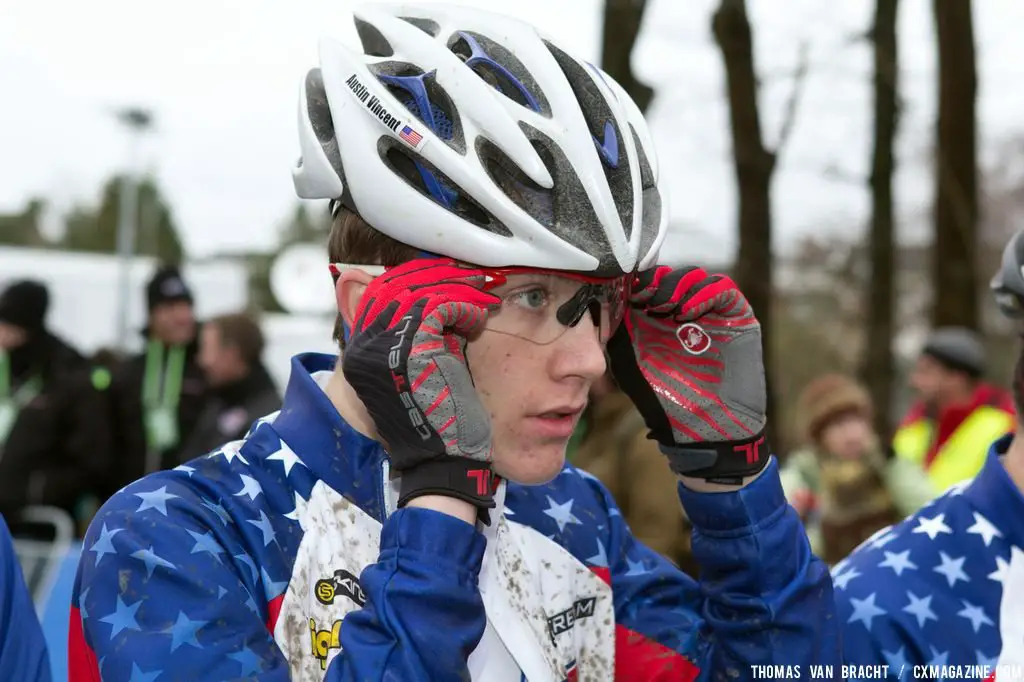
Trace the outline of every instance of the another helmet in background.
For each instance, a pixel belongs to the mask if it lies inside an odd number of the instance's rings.
[[[1000,268],[990,282],[990,287],[1000,311],[1006,316],[1012,319],[1024,319],[1024,229],[1011,238],[1004,249]]]

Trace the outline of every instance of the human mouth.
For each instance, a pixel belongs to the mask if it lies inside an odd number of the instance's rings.
[[[562,405],[529,416],[527,420],[532,429],[549,438],[561,438],[568,439],[572,434],[585,405]]]

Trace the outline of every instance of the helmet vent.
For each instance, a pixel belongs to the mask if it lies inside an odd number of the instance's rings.
[[[477,152],[492,181],[518,206],[528,213],[532,218],[550,229],[555,223],[554,198],[551,191],[538,185],[523,172],[502,150],[488,140],[481,138],[477,144]],[[534,141],[533,146],[553,177],[555,170],[550,152],[538,143]]]
[[[384,58],[393,56],[394,52],[392,47],[389,42],[377,28],[371,24],[356,17],[355,22],[356,29],[362,45],[363,50],[367,55]]]
[[[326,157],[345,185],[345,179],[333,121],[320,68],[314,68],[307,73],[305,86],[306,94],[306,104],[309,121]]]
[[[518,104],[537,113],[550,117],[550,109],[546,101],[540,94],[540,89],[523,64],[509,51],[481,35],[465,31],[459,31],[451,36],[448,43],[449,49],[459,57],[467,66],[491,87]]]
[[[426,73],[413,65],[401,62],[385,62],[373,66],[372,71],[394,97],[408,110],[410,114],[461,154],[465,154],[465,140],[457,111],[447,93],[437,82],[433,71]]]
[[[544,42],[565,76],[580,106],[595,145],[595,149],[602,163],[612,196],[627,237],[631,236],[633,212],[633,198],[632,179],[628,163],[624,162],[626,155],[625,143],[610,109],[594,79],[600,76],[596,69],[590,74],[572,58],[553,44]]]
[[[634,127],[630,123],[630,129],[638,155],[638,159],[641,177],[641,186],[645,189],[653,188],[655,185],[653,173],[646,152]]]
[[[592,273],[596,276],[614,276],[620,273],[618,262],[612,251],[603,227],[598,219],[583,183],[561,148],[541,130],[520,121],[520,127],[544,161],[554,181],[554,190],[546,191],[551,196],[554,221],[550,229],[563,240],[598,259],[599,264]]]
[[[418,28],[432,37],[436,37],[440,31],[440,27],[438,23],[430,19],[415,17],[401,17],[399,18]]]
[[[508,228],[475,201],[445,174],[428,161],[410,151],[391,137],[381,137],[378,143],[378,150],[383,160],[392,170],[420,193],[459,217],[490,232],[511,238],[512,234]]]

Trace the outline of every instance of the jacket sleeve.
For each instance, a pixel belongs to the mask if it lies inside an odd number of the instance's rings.
[[[343,622],[341,633],[342,653],[333,660],[328,671],[327,682],[346,682],[388,680],[462,681],[469,679],[467,660],[484,634],[486,615],[477,582],[486,542],[474,528],[462,521],[441,513],[423,509],[405,508],[394,513],[383,524],[379,561],[365,569],[360,579],[368,601],[363,608],[350,614]]]
[[[5,521],[0,516],[0,618],[0,631],[3,635],[0,639],[0,679],[21,682],[48,682],[52,679],[47,645],[15,551],[10,533]]]
[[[786,502],[779,479],[777,461],[773,458],[760,477],[741,490],[724,493],[698,493],[678,485],[679,495],[693,526],[693,554],[702,571],[699,585],[632,537],[610,497],[605,500],[609,512],[608,563],[618,623],[616,654],[616,682],[697,680],[729,680],[758,679],[760,665],[781,665],[808,678],[810,665],[840,664],[841,650],[830,576],[824,563],[811,553],[805,533],[794,510]]]
[[[270,614],[262,580],[248,567],[253,564],[243,546],[236,522],[214,513],[216,498],[208,500],[170,471],[132,483],[107,501],[96,515],[87,532],[73,590],[68,644],[70,682],[125,682],[130,679],[192,680],[199,682],[245,678],[268,682],[288,682],[288,664],[269,631]]]
[[[70,682],[123,682],[134,678],[212,682],[242,678],[264,682],[286,682],[290,678],[288,661],[272,636],[283,595],[266,593],[270,566],[259,566],[248,553],[239,527],[248,525],[240,518],[220,518],[217,491],[192,483],[184,472],[168,471],[140,480],[113,497],[97,514],[87,535],[73,593],[69,638]],[[476,583],[486,541],[467,523],[430,510],[402,509],[388,518],[383,527],[379,560],[364,571],[360,580],[368,602],[342,620],[341,650],[332,660],[325,679],[334,682],[381,680],[465,680],[468,656],[484,633],[485,613]]]

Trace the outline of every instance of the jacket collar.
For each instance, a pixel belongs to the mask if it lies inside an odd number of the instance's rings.
[[[362,435],[344,421],[327,396],[318,378],[326,384],[326,378],[334,370],[337,357],[325,354],[308,353],[295,356],[292,360],[291,371],[280,412],[273,423],[273,429],[317,479],[344,496],[382,524],[385,517],[383,475],[386,456],[380,444]],[[326,374],[317,377],[313,376],[321,372]]]
[[[1009,476],[1000,457],[1006,453],[1013,436],[1009,435],[994,442],[990,448],[985,464],[972,482],[963,489],[963,495],[980,512],[1002,532],[1007,542],[1015,546],[1024,547],[1024,496]]]
[[[391,479],[388,456],[381,444],[359,433],[344,420],[326,394],[326,380],[335,368],[338,357],[319,353],[305,353],[293,357],[290,375],[281,410],[273,422],[273,429],[300,459],[314,477],[355,503],[359,508],[382,524],[396,510],[399,481]],[[502,515],[506,485],[503,481],[495,495],[496,507],[491,516],[494,520]],[[493,522],[483,532],[489,538],[493,536],[497,524]]]

